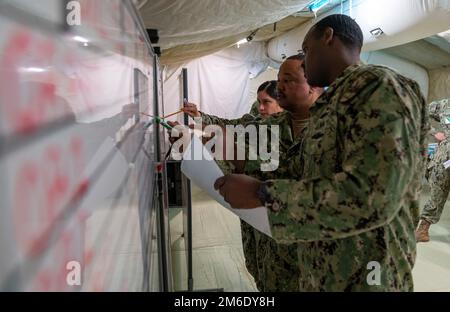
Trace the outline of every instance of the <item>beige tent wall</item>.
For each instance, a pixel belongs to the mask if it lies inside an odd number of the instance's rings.
[[[442,68],[429,71],[429,92],[428,101],[430,102],[435,100],[439,100],[445,98],[450,98],[450,65]]]

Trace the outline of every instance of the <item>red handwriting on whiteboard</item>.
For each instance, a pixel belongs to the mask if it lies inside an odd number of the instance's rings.
[[[82,10],[82,23],[89,26],[100,38],[104,39],[108,38],[108,33],[105,27],[105,11],[108,14],[113,14],[110,6],[111,4],[104,1],[99,1],[83,0],[81,4]]]
[[[83,167],[82,150],[82,142],[80,138],[76,137],[63,144],[52,144],[42,149],[40,154],[31,156],[17,167],[17,172],[15,176],[12,207],[14,218],[14,233],[20,253],[24,255],[25,259],[32,260],[39,256],[43,256],[42,264],[29,282],[30,289],[37,290],[62,290],[67,289],[66,278],[66,264],[73,259],[83,263],[83,253],[84,225],[87,217],[79,210],[77,205],[73,205],[74,211],[68,214],[71,219],[58,218],[66,207],[71,207],[71,202],[78,201],[88,192],[88,183],[81,175]]]
[[[54,78],[51,66],[55,53],[55,48],[54,44],[51,40],[43,38],[37,39],[31,35],[31,33],[23,29],[19,29],[12,32],[5,44],[3,56],[0,62],[2,70],[0,72],[0,103],[4,106],[5,118],[1,121],[6,123],[8,129],[12,132],[16,132],[24,134],[28,134],[47,121],[53,116],[55,111],[52,105],[54,104],[55,92]],[[37,74],[40,78],[35,78]]]
[[[83,270],[84,268],[83,252],[84,242],[83,237],[85,226],[84,224],[73,224],[70,229],[63,231],[58,240],[49,252],[45,256],[39,269],[27,284],[29,290],[34,291],[61,291],[80,290],[81,285],[69,285],[67,282],[67,277],[68,273],[66,264],[72,261],[77,261]]]

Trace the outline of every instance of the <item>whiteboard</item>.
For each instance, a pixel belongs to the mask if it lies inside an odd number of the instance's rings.
[[[160,290],[157,220],[154,192],[155,182],[155,128],[145,126],[149,119],[139,114],[143,110],[152,115],[154,111],[154,59],[143,38],[143,34],[135,17],[122,0],[109,1],[81,1],[92,9],[83,21],[82,27],[64,33],[45,26],[58,20],[64,20],[63,11],[51,1],[42,1],[40,11],[34,12],[21,1],[7,4],[23,9],[20,17],[2,9],[0,17],[0,181],[0,290],[25,291],[127,291]],[[40,12],[47,12],[44,20],[31,18]],[[80,37],[85,38],[87,45],[80,41]]]

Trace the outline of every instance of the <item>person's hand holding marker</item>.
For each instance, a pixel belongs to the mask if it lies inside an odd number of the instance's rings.
[[[201,113],[198,110],[196,104],[188,102],[185,98],[183,105],[182,111],[187,114],[192,118],[199,117],[201,117]]]

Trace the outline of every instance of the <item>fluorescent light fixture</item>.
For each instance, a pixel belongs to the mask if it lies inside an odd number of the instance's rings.
[[[26,73],[42,73],[47,71],[46,69],[37,67],[20,67],[19,70],[19,72]]]
[[[259,29],[259,28],[255,30],[252,33],[244,39],[239,40],[236,44],[239,49],[239,47],[240,45],[246,43],[251,42],[254,38],[256,34]]]
[[[316,13],[317,12],[322,8],[328,4],[329,4],[329,0],[314,0],[309,6],[308,4],[308,9],[312,12]]]
[[[239,49],[239,46],[243,44],[248,43],[248,42],[247,38],[246,38],[239,40],[236,44]]]
[[[89,43],[89,40],[81,36],[74,36],[73,39],[74,40],[78,42],[84,43],[85,44]]]

